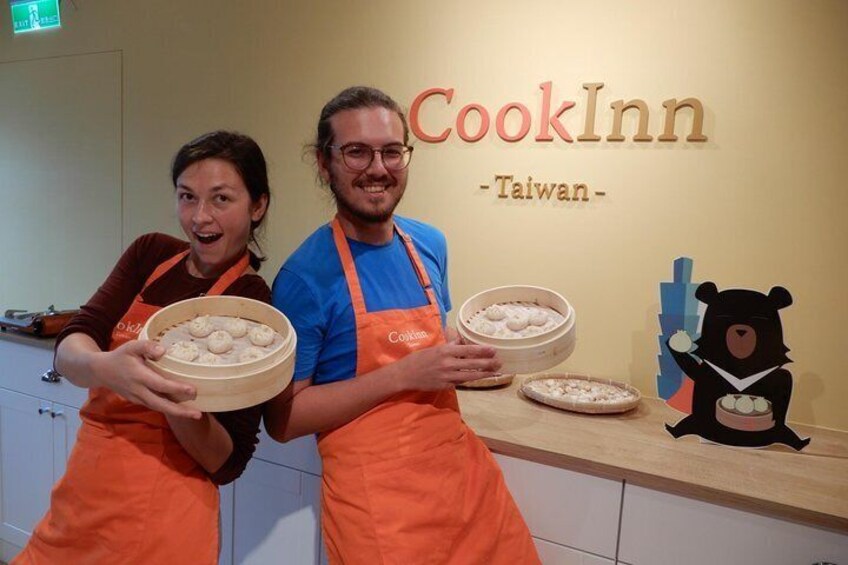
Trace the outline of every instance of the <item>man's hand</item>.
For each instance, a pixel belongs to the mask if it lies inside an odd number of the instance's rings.
[[[487,346],[460,344],[458,337],[448,343],[424,349],[408,355],[394,364],[399,378],[402,390],[442,390],[458,383],[494,376],[499,370],[502,364],[496,357],[494,348]]]

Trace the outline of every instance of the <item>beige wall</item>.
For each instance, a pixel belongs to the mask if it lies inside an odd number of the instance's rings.
[[[705,104],[707,143],[633,143],[633,122],[625,122],[625,143],[534,143],[537,121],[526,139],[511,145],[491,134],[473,145],[452,136],[446,144],[417,143],[408,193],[399,212],[432,222],[448,234],[454,307],[479,290],[503,284],[537,284],[561,291],[578,313],[579,339],[576,351],[562,368],[630,381],[649,395],[655,395],[658,283],[671,277],[671,261],[680,254],[695,258],[694,280],[713,280],[721,287],[749,287],[764,291],[779,283],[791,290],[796,303],[782,314],[796,387],[790,420],[848,430],[845,337],[848,227],[839,217],[847,210],[848,198],[840,182],[848,172],[842,138],[848,130],[847,3],[835,1],[565,2],[386,2],[237,2],[213,0],[127,2],[80,0],[64,4],[62,31],[11,37],[8,10],[0,10],[0,62],[108,50],[123,52],[123,244],[151,229],[176,232],[166,167],[175,149],[190,137],[212,128],[237,128],[254,136],[268,153],[275,197],[268,233],[266,277],[272,279],[277,266],[316,225],[329,217],[331,209],[302,153],[322,104],[340,89],[356,82],[379,86],[407,105],[425,87],[455,87],[456,95],[450,108],[435,100],[425,107],[424,124],[435,130],[467,102],[483,103],[494,114],[505,102],[520,101],[538,116],[542,81],[553,81],[555,105],[565,98],[578,102],[562,121],[575,136],[581,132],[586,82],[605,82],[599,98],[598,133],[609,134],[611,100],[642,98],[652,111],[649,133],[659,135],[662,100],[695,96]],[[584,204],[505,201],[478,185],[493,182],[495,173],[589,185],[608,194]]]

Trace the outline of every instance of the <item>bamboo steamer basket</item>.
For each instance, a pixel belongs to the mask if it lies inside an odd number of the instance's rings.
[[[181,301],[161,309],[149,318],[139,335],[139,339],[155,340],[171,327],[193,319],[200,315],[240,317],[245,320],[268,325],[283,337],[281,345],[259,360],[229,364],[211,365],[188,362],[165,356],[156,361],[148,360],[148,364],[163,377],[191,385],[197,390],[196,398],[181,404],[207,412],[217,412],[237,410],[262,403],[282,392],[291,381],[293,375],[296,345],[296,334],[289,320],[280,312],[271,306],[259,301],[241,297],[224,295],[194,298]]]
[[[502,363],[501,372],[525,374],[546,371],[561,363],[571,355],[576,343],[576,316],[574,310],[565,298],[557,292],[542,287],[532,286],[503,286],[483,291],[469,298],[460,308],[457,318],[457,331],[465,342],[494,347]],[[564,317],[564,321],[549,331],[527,337],[507,338],[484,335],[473,330],[470,323],[475,314],[494,304],[501,304],[511,302],[526,302],[548,307],[556,311]]]

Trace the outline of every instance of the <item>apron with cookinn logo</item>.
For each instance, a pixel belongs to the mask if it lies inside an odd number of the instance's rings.
[[[171,431],[163,414],[132,403],[106,388],[93,388],[80,414],[83,422],[64,475],[52,492],[50,510],[35,529],[28,545],[14,561],[15,565],[97,564],[124,565],[180,563],[217,564],[219,541],[219,492],[205,472],[181,446]],[[111,334],[110,351],[137,337],[144,324],[160,307],[146,304],[141,297],[142,291],[188,255],[186,251],[158,265]],[[206,294],[219,295],[247,270],[249,258],[245,256],[221,276]]]
[[[540,562],[528,530],[487,447],[461,420],[454,388],[435,392],[409,391],[395,395],[349,423],[319,436],[318,444],[323,464],[322,525],[330,562],[348,565],[417,564],[496,565],[536,564]],[[338,219],[332,223],[333,234],[351,296],[356,325],[357,353],[356,378],[396,361],[413,352],[445,342],[438,305],[426,271],[410,238],[395,225],[429,301],[427,306],[367,313],[353,258]]]

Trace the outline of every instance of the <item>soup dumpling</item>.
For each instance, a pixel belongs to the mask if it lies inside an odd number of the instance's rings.
[[[248,331],[247,323],[242,318],[229,318],[224,325],[224,330],[230,334],[234,338],[240,338],[245,336]]]
[[[504,319],[507,315],[506,311],[500,304],[495,304],[490,306],[485,309],[485,317],[493,321],[498,321]]]
[[[521,331],[528,326],[529,322],[529,316],[524,312],[518,312],[514,313],[508,317],[506,324],[509,329],[515,332]]]
[[[206,337],[214,331],[214,327],[209,316],[204,315],[202,316],[198,316],[191,320],[188,325],[188,330],[191,335],[198,338]]]
[[[536,310],[532,312],[529,318],[529,323],[533,326],[543,326],[547,323],[549,318],[549,314],[542,310]]]
[[[209,352],[204,352],[197,358],[195,362],[202,364],[209,365],[215,365],[220,364],[221,358],[217,355],[213,353]]]
[[[242,350],[238,357],[239,362],[245,362],[254,361],[262,358],[267,354],[263,350],[257,347],[250,346]]]
[[[209,335],[207,339],[207,347],[210,352],[218,354],[225,353],[233,348],[233,337],[226,331],[220,330],[216,330]]]
[[[167,349],[167,355],[180,360],[190,362],[199,356],[199,350],[196,344],[190,341],[177,341]]]
[[[269,326],[262,324],[258,324],[250,329],[248,333],[248,338],[253,345],[262,347],[270,345],[274,341],[275,331]]]

